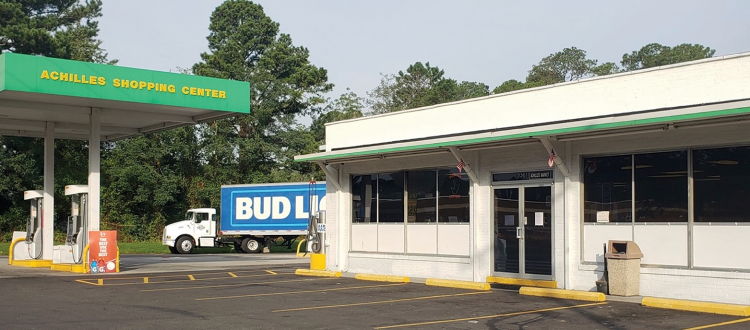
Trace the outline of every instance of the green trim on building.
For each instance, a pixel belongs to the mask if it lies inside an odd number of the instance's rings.
[[[138,103],[182,107],[187,108],[244,113],[250,113],[250,83],[244,82],[182,74],[155,71],[76,61],[10,53],[0,54],[0,92],[7,91],[25,92]]]
[[[450,147],[465,145],[495,142],[520,138],[540,137],[584,132],[594,130],[625,128],[644,125],[668,123],[681,121],[702,119],[714,117],[750,114],[750,107],[744,107],[738,108],[695,113],[651,118],[601,124],[579,126],[557,129],[534,131],[498,136],[470,139],[451,141],[410,146],[387,148],[338,154],[334,155],[323,155],[315,157],[296,159],[300,162],[347,158],[387,153],[414,151],[433,148]]]

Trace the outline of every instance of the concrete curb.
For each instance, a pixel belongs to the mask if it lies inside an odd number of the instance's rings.
[[[355,279],[361,280],[374,281],[387,282],[406,283],[410,282],[409,277],[403,276],[388,275],[370,274],[356,274]]]
[[[296,275],[308,276],[329,277],[340,277],[342,276],[341,272],[329,271],[322,270],[302,269],[297,269],[295,272]]]
[[[425,285],[455,288],[477,290],[484,291],[488,291],[492,288],[489,283],[484,283],[464,281],[454,280],[438,279],[434,279],[430,278],[425,281]]]
[[[530,287],[521,287],[518,294],[524,295],[559,298],[564,299],[568,299],[588,301],[601,302],[606,301],[606,297],[603,293],[597,292],[581,291],[557,289]]]
[[[662,298],[644,297],[641,303],[644,306],[658,308],[681,310],[687,311],[708,313],[728,315],[745,317],[750,316],[750,306],[705,302]]]
[[[499,284],[508,285],[530,287],[554,288],[558,287],[556,281],[540,280],[509,278],[489,276],[485,278],[488,283],[495,283]]]

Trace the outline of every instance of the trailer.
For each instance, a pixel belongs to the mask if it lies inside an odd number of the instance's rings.
[[[311,216],[325,209],[325,184],[317,184],[313,182],[295,182],[290,183],[234,185],[221,186],[221,213],[213,208],[199,208],[187,210],[184,220],[165,226],[163,234],[162,244],[168,246],[171,252],[177,254],[190,254],[195,248],[230,246],[234,247],[235,251],[243,253],[258,253],[280,238],[289,244],[297,237],[308,234],[308,226],[311,220]]]

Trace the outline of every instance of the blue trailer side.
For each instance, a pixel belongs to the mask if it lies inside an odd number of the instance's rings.
[[[325,209],[325,183],[311,185],[305,182],[293,183],[238,185],[227,185],[221,187],[221,208],[220,235],[301,235],[306,233],[310,214],[310,205],[312,200],[314,212]]]

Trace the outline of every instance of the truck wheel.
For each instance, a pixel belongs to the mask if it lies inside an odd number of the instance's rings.
[[[243,248],[242,250],[242,245],[240,244],[234,244],[234,250],[238,253],[244,253]]]
[[[261,242],[258,240],[254,238],[245,238],[242,242],[242,246],[241,244],[242,250],[246,253],[257,253],[261,251],[263,246]]]
[[[182,237],[177,240],[176,245],[176,250],[181,254],[190,254],[194,248],[194,244],[191,238],[187,237]]]
[[[170,252],[173,254],[177,254],[179,253],[175,247],[170,246],[168,247]]]

